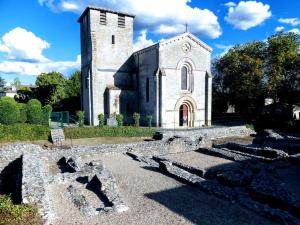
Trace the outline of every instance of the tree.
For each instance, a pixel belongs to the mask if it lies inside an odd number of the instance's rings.
[[[5,89],[5,84],[6,84],[5,80],[1,77],[0,78],[0,92],[3,92]]]
[[[76,97],[80,96],[80,82],[81,72],[79,71],[75,71],[66,82],[66,86],[65,91],[66,89],[66,94],[68,98],[72,97]]]
[[[16,101],[20,103],[26,103],[31,99],[32,99],[34,94],[32,90],[30,89],[32,88],[26,87],[22,87],[17,90],[17,93],[14,98],[15,98]]]
[[[66,84],[65,88],[66,96],[61,102],[61,108],[58,109],[64,111],[65,110],[70,111],[75,114],[75,112],[81,109],[80,98],[80,71],[77,71],[73,73],[67,81],[66,79]]]
[[[57,104],[63,99],[66,97],[66,93],[64,89],[66,84],[66,81],[64,77],[61,73],[57,72],[52,72],[48,73],[43,73],[39,75],[36,81],[36,87],[37,85],[36,92],[36,97],[41,101],[43,105],[48,104],[53,105]]]
[[[21,84],[21,82],[19,78],[17,76],[15,79],[14,77],[14,82],[12,84],[16,89],[17,90],[18,90]]]
[[[295,91],[299,90],[299,76],[300,72],[299,67],[300,60],[299,51],[300,44],[299,39],[299,35],[292,32],[286,33],[281,32],[274,35],[268,38],[266,52],[266,78],[267,82],[266,86],[268,94],[271,97],[277,102],[293,103],[295,100]]]
[[[230,104],[235,105],[237,111],[245,115],[251,112],[261,103],[260,98],[263,93],[264,88],[263,87],[264,63],[264,54],[265,44],[262,42],[253,42],[247,44],[235,46],[225,55],[214,62],[214,67],[217,72],[217,76],[214,81],[220,82],[214,85],[215,91],[226,93],[226,98]]]

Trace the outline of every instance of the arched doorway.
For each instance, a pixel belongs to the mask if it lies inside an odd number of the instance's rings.
[[[182,104],[180,107],[179,112],[179,126],[186,126],[184,127],[188,126],[189,116],[189,108],[186,104]]]
[[[182,127],[193,127],[194,125],[194,118],[193,111],[190,105],[186,103],[184,103],[180,106],[179,111],[179,126]]]
[[[181,98],[180,98],[175,105],[174,110],[174,127],[193,127],[195,126],[195,122],[197,105],[193,98],[189,96],[185,96]]]

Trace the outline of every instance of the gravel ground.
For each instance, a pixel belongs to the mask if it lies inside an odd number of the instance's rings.
[[[221,158],[208,155],[193,151],[189,151],[191,152],[185,152],[173,154],[165,155],[164,157],[168,159],[182,163],[196,168],[207,170],[214,167],[227,167],[234,166],[236,163],[233,161]]]
[[[268,220],[240,207],[239,205],[222,200],[198,190],[188,185],[179,182],[167,176],[155,171],[125,155],[116,153],[114,154],[99,154],[92,157],[86,157],[86,161],[93,160],[102,160],[106,166],[113,174],[116,178],[121,195],[129,208],[128,211],[121,213],[104,213],[89,218],[84,216],[78,210],[66,196],[66,187],[70,184],[56,185],[49,185],[47,189],[52,203],[53,209],[57,217],[51,224],[56,225],[77,225],[81,224],[92,225],[175,225],[185,224],[218,225],[226,224],[231,225],[251,224],[255,225],[264,224],[275,224]],[[91,206],[96,207],[98,202],[100,208],[101,204],[96,195],[90,193],[86,190],[81,191],[90,202]],[[217,161],[205,155],[203,161],[205,167],[214,165],[218,163],[227,163],[228,160]],[[73,186],[79,187],[83,184],[73,184]],[[186,154],[192,158],[194,157],[190,154]],[[195,153],[199,157],[199,153]]]

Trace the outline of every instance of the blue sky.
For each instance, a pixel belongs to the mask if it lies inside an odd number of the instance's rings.
[[[24,84],[34,83],[38,74],[55,70],[61,72],[67,76],[80,67],[80,58],[79,25],[77,21],[80,14],[87,5],[95,5],[136,14],[134,38],[135,49],[143,48],[164,38],[168,38],[183,32],[185,23],[189,23],[189,30],[213,48],[213,57],[223,54],[230,46],[255,40],[263,40],[280,30],[298,32],[300,28],[300,1],[296,0],[259,0],[255,1],[205,0],[83,0],[0,0],[0,76],[11,82],[15,77],[19,77]]]

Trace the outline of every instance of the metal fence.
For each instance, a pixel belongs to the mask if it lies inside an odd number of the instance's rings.
[[[51,119],[51,126],[55,126],[63,128],[64,126],[64,124],[70,125],[70,118],[69,111],[64,111],[60,112],[52,112],[50,117]]]

